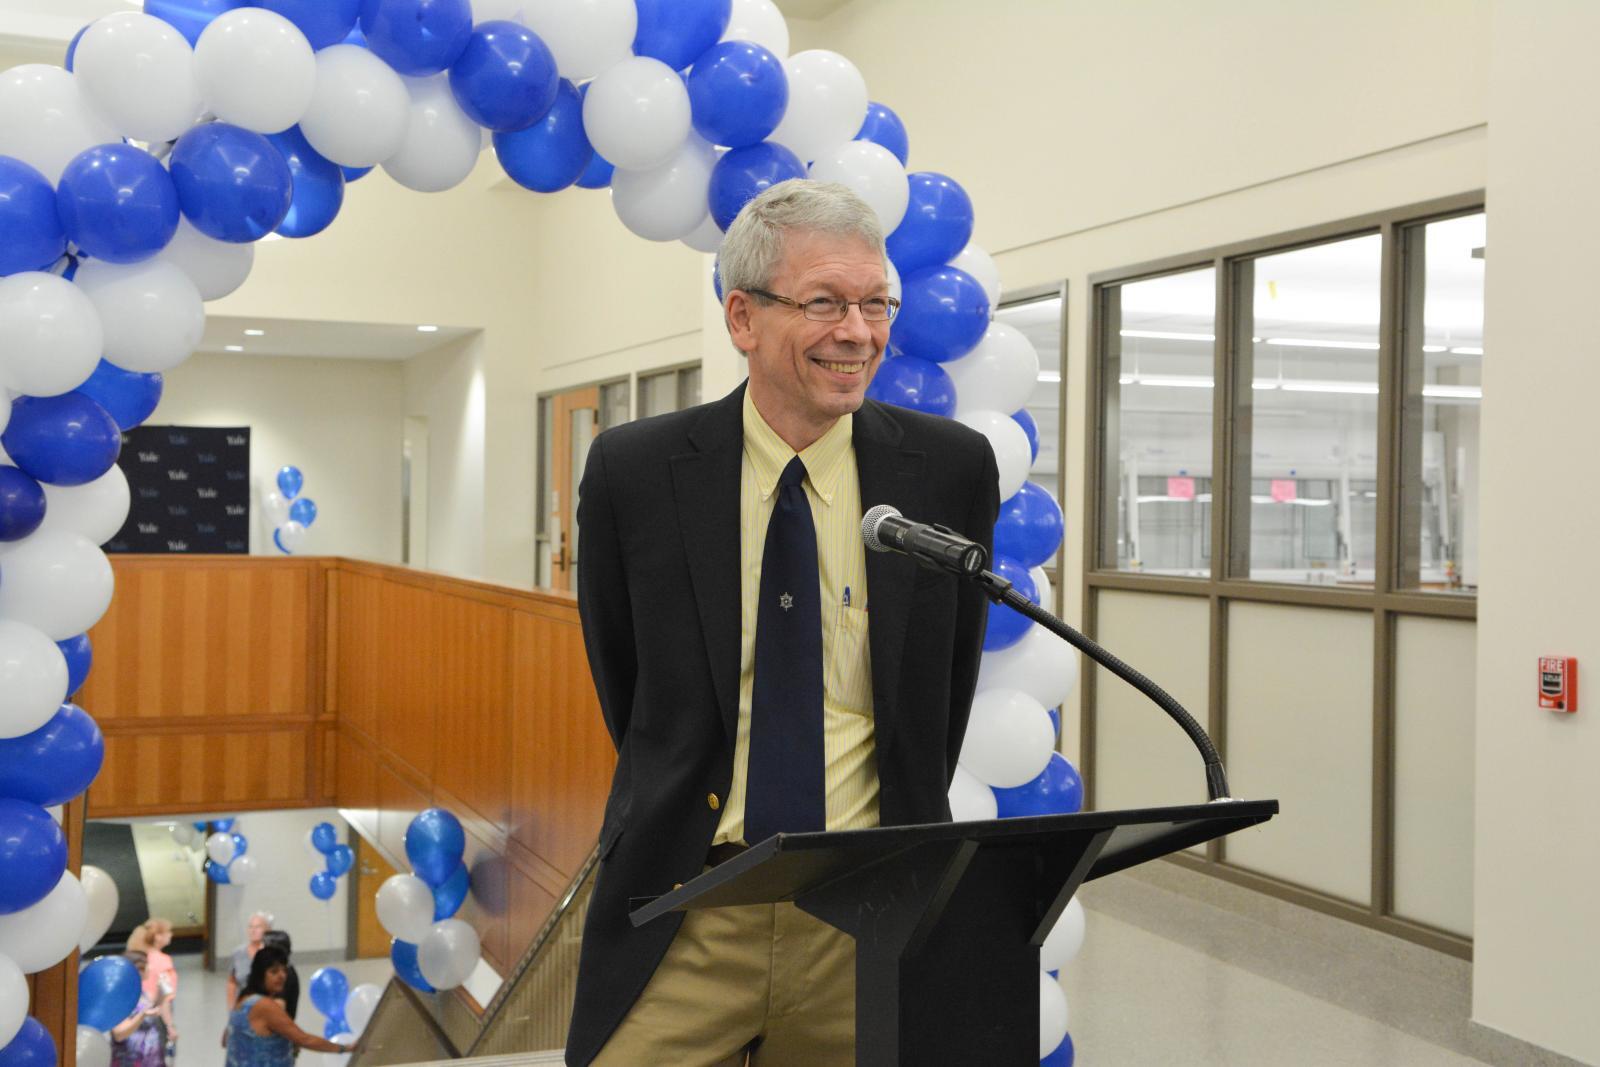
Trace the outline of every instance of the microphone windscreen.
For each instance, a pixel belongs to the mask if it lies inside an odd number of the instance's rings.
[[[878,504],[869,509],[863,517],[861,530],[864,544],[870,550],[882,552],[890,551],[889,547],[879,538],[878,529],[884,519],[901,515],[897,508],[887,504]]]

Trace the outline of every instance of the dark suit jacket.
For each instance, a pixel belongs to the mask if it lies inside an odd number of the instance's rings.
[[[601,865],[584,934],[566,1062],[581,1067],[593,1059],[641,993],[678,929],[682,916],[664,916],[636,930],[627,919],[629,897],[662,894],[700,874],[721,814],[707,799],[725,800],[732,780],[741,657],[740,498],[743,386],[717,402],[607,430],[592,445],[580,488],[578,597],[586,646],[603,714],[620,755],[600,834]],[[867,552],[869,640],[882,825],[949,821],[948,795],[975,687],[988,604],[977,589],[898,555]],[[996,463],[985,438],[959,423],[868,401],[854,416],[853,433],[863,508],[887,502],[918,521],[945,524],[990,548],[998,507]]]

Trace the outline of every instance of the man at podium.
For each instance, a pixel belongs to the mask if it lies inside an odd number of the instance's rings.
[[[600,703],[619,758],[600,836],[601,865],[585,929],[567,1063],[618,1067],[756,1064],[763,1066],[854,1064],[855,969],[852,939],[787,904],[711,909],[630,925],[629,899],[662,894],[774,834],[948,821],[948,791],[973,697],[987,608],[982,592],[902,556],[865,552],[859,530],[865,509],[884,502],[921,521],[948,525],[989,548],[998,507],[996,463],[985,438],[955,422],[868,401],[864,393],[884,353],[898,301],[888,294],[883,233],[871,208],[843,186],[796,180],[773,186],[747,204],[730,226],[720,257],[726,327],[749,366],[748,381],[720,401],[607,430],[592,445],[580,490],[579,602],[587,651]]]

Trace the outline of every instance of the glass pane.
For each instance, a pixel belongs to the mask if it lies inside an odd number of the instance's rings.
[[[606,429],[629,422],[628,383],[624,381],[601,385],[600,390],[599,429]]]
[[[641,418],[667,413],[678,410],[678,384],[676,372],[668,371],[638,378],[639,402],[639,414]]]
[[[1118,285],[1104,290],[1105,462],[1101,565],[1121,570],[1185,576],[1208,576],[1211,558],[1212,422],[1215,351],[1215,269],[1208,268]]]
[[[1032,420],[1037,431],[1038,449],[1036,458],[1028,474],[1028,480],[1045,489],[1055,498],[1061,494],[1059,448],[1060,426],[1061,338],[1063,303],[1059,295],[1048,298],[1000,306],[995,313],[995,321],[1007,324],[1021,332],[1033,346],[1039,358],[1040,373],[1023,409]],[[1058,574],[1063,548],[1042,565],[1049,572]]]
[[[1406,328],[1404,349],[1406,390],[1403,419],[1402,585],[1425,590],[1474,593],[1477,586],[1477,476],[1483,335],[1486,217],[1480,213],[1411,227],[1406,232]]]
[[[1235,576],[1281,582],[1372,585],[1375,566],[1378,378],[1381,236],[1373,234],[1239,263],[1239,381],[1251,381],[1250,390],[1236,390],[1235,449],[1241,475],[1233,520],[1236,546],[1248,545],[1248,561],[1234,560]]]
[[[678,403],[679,411],[698,405],[701,401],[701,370],[698,366],[679,371],[677,375]]]

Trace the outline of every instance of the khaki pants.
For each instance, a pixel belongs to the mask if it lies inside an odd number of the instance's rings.
[[[748,1061],[751,1067],[851,1067],[855,1062],[855,951],[853,939],[786,903],[691,910],[643,993],[594,1061],[594,1067],[736,1067]]]

